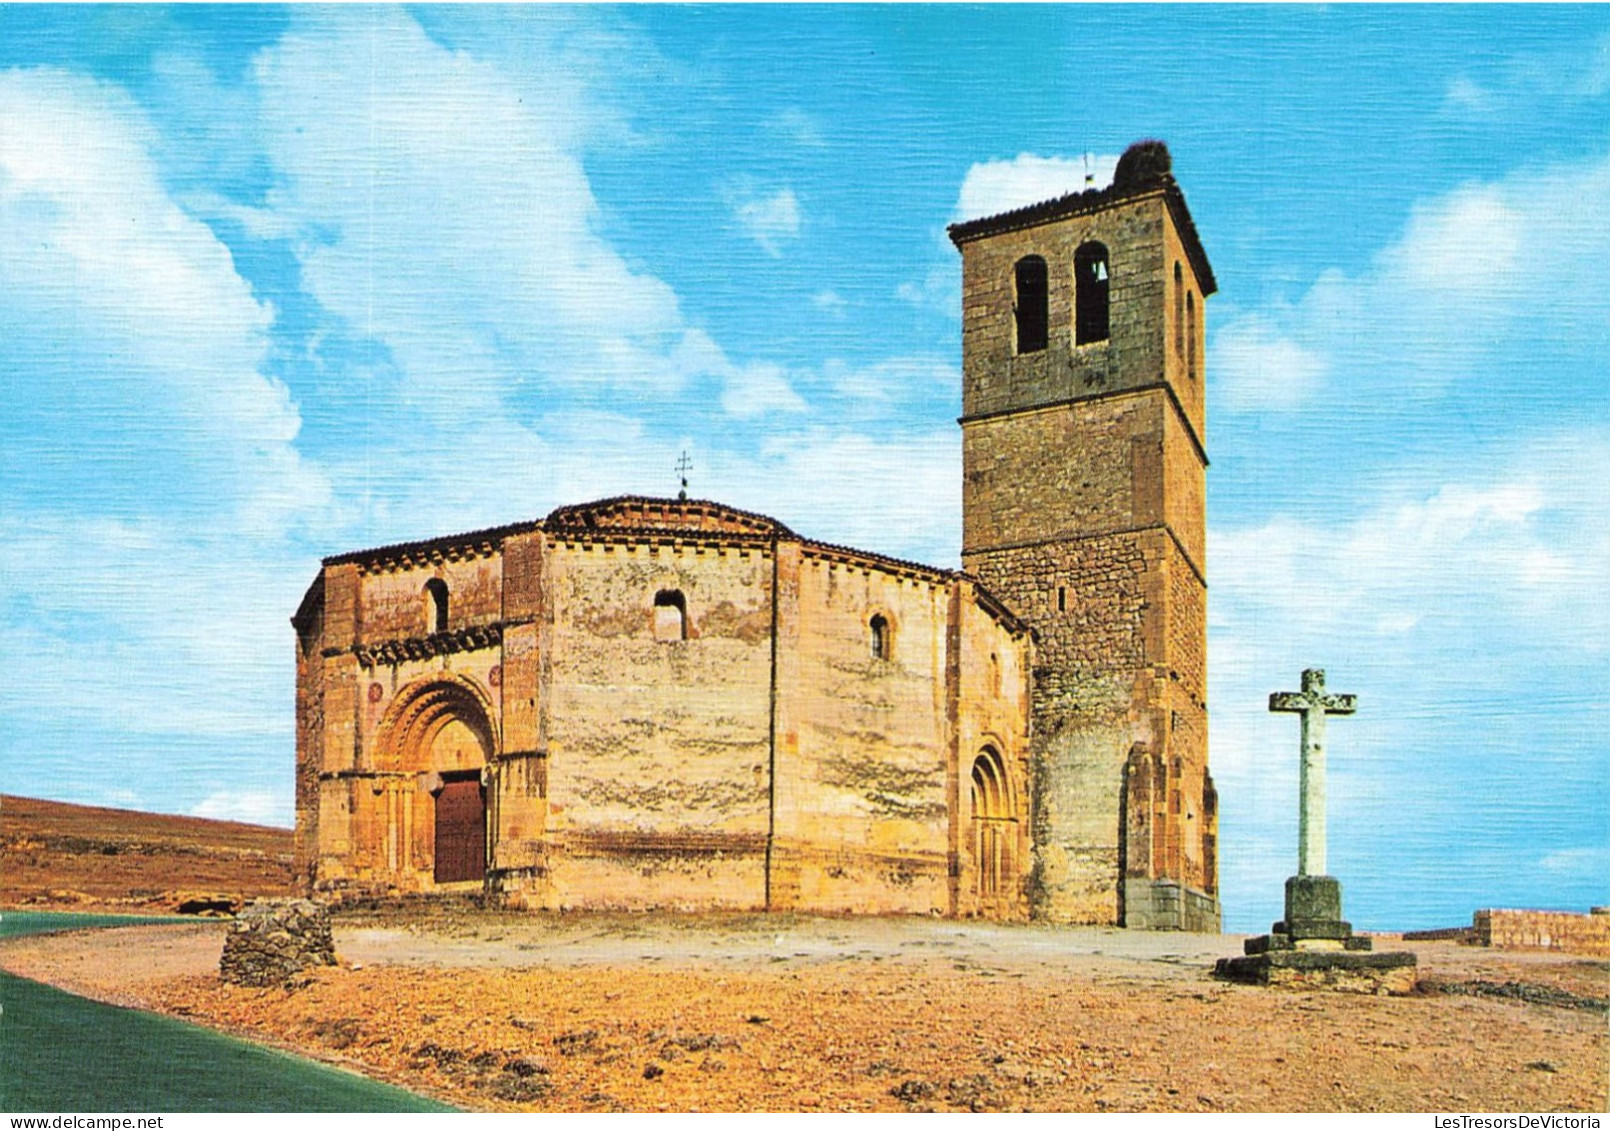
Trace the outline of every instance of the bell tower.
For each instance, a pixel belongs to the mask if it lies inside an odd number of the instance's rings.
[[[963,261],[963,565],[1037,632],[1032,714],[1034,868],[1027,882],[1034,915],[1052,921],[1217,931],[1217,800],[1207,768],[1203,312],[1216,284],[1162,142],[1142,140],[1120,158],[1113,184],[949,228]]]

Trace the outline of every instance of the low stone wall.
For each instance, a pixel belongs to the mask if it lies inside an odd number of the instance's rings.
[[[1435,929],[1404,931],[1400,937],[1405,941],[1452,941],[1473,944],[1477,941],[1473,927],[1453,927]]]
[[[1541,949],[1596,956],[1610,956],[1610,908],[1595,908],[1592,914],[1564,912],[1503,909],[1479,909],[1474,916],[1473,929],[1476,944],[1502,949]]]

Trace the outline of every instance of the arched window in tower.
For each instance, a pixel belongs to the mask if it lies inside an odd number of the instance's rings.
[[[655,595],[653,614],[653,633],[656,640],[662,642],[674,642],[687,640],[687,619],[685,598],[680,590],[661,590]]]
[[[1186,299],[1186,339],[1187,373],[1190,379],[1195,380],[1197,376],[1197,329],[1196,308],[1194,293],[1187,292]]]
[[[1183,358],[1185,353],[1185,291],[1181,264],[1177,260],[1174,265],[1174,350],[1177,358]]]
[[[1108,340],[1109,335],[1109,261],[1107,248],[1099,242],[1086,242],[1075,251],[1074,269],[1075,279],[1075,340],[1078,345]]]
[[[449,619],[449,592],[445,581],[439,578],[431,578],[424,586],[424,599],[427,628],[430,633],[441,633],[448,631]]]
[[[869,623],[871,656],[876,659],[889,660],[892,655],[892,630],[888,619],[881,614],[875,614],[870,619]]]
[[[1017,353],[1024,354],[1046,350],[1048,341],[1048,271],[1046,262],[1041,256],[1031,255],[1019,260],[1015,266],[1015,297],[1014,312],[1017,342]]]

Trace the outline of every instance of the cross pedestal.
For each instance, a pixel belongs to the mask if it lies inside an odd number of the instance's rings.
[[[1285,884],[1285,918],[1274,924],[1270,934],[1245,940],[1245,957],[1220,959],[1214,975],[1227,980],[1371,992],[1408,993],[1413,987],[1417,956],[1407,952],[1371,954],[1372,940],[1352,933],[1350,923],[1342,919],[1340,881],[1326,874],[1325,753],[1326,716],[1355,714],[1356,696],[1326,693],[1324,671],[1310,668],[1302,673],[1302,691],[1271,694],[1270,711],[1296,713],[1301,716],[1298,868]]]

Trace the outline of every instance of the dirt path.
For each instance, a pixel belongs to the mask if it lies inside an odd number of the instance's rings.
[[[301,1050],[483,1110],[681,1110],[1606,1110],[1609,1059],[1604,1012],[1557,1003],[1610,996],[1610,965],[1553,955],[1498,954],[1443,943],[1417,944],[1423,976],[1456,992],[1392,999],[1230,987],[1207,978],[1213,959],[1240,949],[1233,938],[895,920],[738,917],[701,921],[640,916],[541,916],[433,912],[343,919],[335,936],[345,967],[320,972],[293,989],[223,987],[215,977],[222,925],[140,928],[13,940],[0,947],[0,967],[107,1000],[146,1006]]]

